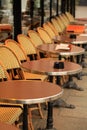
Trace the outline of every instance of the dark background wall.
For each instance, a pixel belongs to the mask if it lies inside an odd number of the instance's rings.
[[[79,0],[79,5],[86,6],[87,6],[87,0]]]

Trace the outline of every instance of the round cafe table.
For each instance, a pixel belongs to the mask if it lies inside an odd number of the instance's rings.
[[[65,49],[61,50],[63,49],[56,50],[57,44],[43,44],[36,47],[38,48],[35,48],[41,52],[44,52],[50,55],[51,54],[59,55],[72,56],[80,55],[84,53],[86,51],[82,48],[71,44],[71,49],[69,50],[63,50]]]
[[[85,49],[82,48],[74,45],[72,44],[69,45],[71,46],[69,50],[59,49],[56,50],[58,44],[45,44],[37,46],[36,50],[37,48],[37,51],[42,52],[47,54],[45,55],[51,56],[52,54],[58,56],[59,59],[61,59],[61,56],[68,56],[71,62],[72,60],[73,62],[73,56],[76,56],[77,60],[77,63],[81,63],[80,62],[81,57],[80,57],[83,53],[84,55]],[[79,73],[78,75],[78,79],[81,79],[81,75],[83,74]]]
[[[0,122],[0,130],[20,130],[18,128],[12,125],[11,125],[4,123]]]
[[[57,99],[62,95],[63,91],[63,89],[57,85],[52,83],[39,81],[34,81],[18,80],[16,81],[12,81],[0,82],[0,101],[3,102],[8,103],[6,102],[10,103],[23,104],[23,130],[28,130],[28,121],[27,117],[28,109],[28,105],[31,104],[42,103],[47,101],[48,103],[48,112],[47,121],[47,125],[45,129],[46,130],[55,130],[55,128],[53,128],[53,114],[51,113],[53,113],[52,109],[53,111],[52,101]],[[15,130],[14,128],[13,130]]]
[[[51,58],[42,58],[44,59],[30,61],[22,63],[21,67],[25,70],[31,72],[40,74],[44,74],[49,76],[49,82],[53,82],[53,76],[56,76],[56,84],[60,85],[60,80],[61,76],[66,75],[70,75],[75,74],[81,72],[82,68],[80,65],[72,62],[66,61],[62,62],[64,63],[64,68],[60,69],[58,69],[54,68],[54,63],[56,62],[60,62],[57,60],[55,60]],[[58,103],[56,102],[55,101],[54,106],[62,107],[71,108],[75,108],[75,106],[70,104],[68,104],[61,99],[60,102],[58,99]],[[68,84],[70,83],[67,83],[63,85],[63,87],[68,88],[76,89],[77,90],[82,89],[79,87],[74,83],[75,84],[71,86],[71,85]],[[72,80],[70,78],[71,82],[70,82],[72,85]]]

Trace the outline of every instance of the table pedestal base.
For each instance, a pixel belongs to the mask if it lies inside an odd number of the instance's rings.
[[[83,68],[87,68],[87,64],[83,59],[80,64],[82,67]]]
[[[87,76],[87,73],[83,72],[81,72],[79,73],[74,75],[74,78],[75,76],[78,80],[82,80],[82,76]]]
[[[66,103],[63,99],[59,98],[59,99],[53,102],[53,107],[57,107],[58,108],[60,107],[73,109],[76,107],[74,105]]]
[[[84,89],[78,86],[77,85],[76,83],[72,81],[67,81],[69,82],[64,83],[63,88],[75,89],[76,90],[80,91],[84,91]]]
[[[84,89],[78,86],[77,85],[73,80],[71,75],[70,77],[69,75],[69,82],[68,80],[65,84],[64,82],[63,88],[65,88],[74,89],[79,91],[83,91]]]

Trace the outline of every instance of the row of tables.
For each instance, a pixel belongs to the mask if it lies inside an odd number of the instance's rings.
[[[49,81],[52,82],[52,77],[55,76],[57,77],[57,84],[49,83],[50,82],[34,81],[11,81],[1,82],[0,85],[0,101],[5,102],[17,104],[23,104],[23,130],[28,130],[28,121],[27,117],[28,111],[28,105],[31,104],[46,102],[47,100],[48,104],[48,111],[46,128],[43,129],[48,130],[55,130],[54,126],[53,125],[53,102],[61,97],[63,93],[63,89],[58,85],[60,85],[59,80],[59,76],[66,75],[71,75],[82,72],[82,68],[79,64],[67,61],[63,61],[64,65],[64,68],[60,69],[54,68],[54,63],[56,62],[60,62],[60,61],[52,59],[53,58],[46,58],[34,61],[30,61],[22,63],[21,67],[25,69],[30,72],[36,73],[45,74],[49,76]],[[55,50],[55,46],[56,48],[57,44],[49,44],[47,45],[45,44],[37,47],[38,51],[48,53],[50,54],[63,55],[75,56],[84,54],[85,50],[84,49],[77,46],[75,46],[71,44],[71,49],[65,51]],[[2,125],[3,125],[3,129],[5,127],[10,130],[10,128],[13,126],[8,126],[5,124],[3,124],[1,122],[0,126],[2,129]],[[11,129],[16,130],[18,129],[13,127],[13,128]]]

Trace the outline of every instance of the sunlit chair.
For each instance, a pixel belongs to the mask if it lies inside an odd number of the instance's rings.
[[[21,63],[18,59],[15,53],[9,48],[5,45],[1,46],[0,47],[0,61],[4,64],[6,71],[7,69],[8,75],[10,70],[11,75],[10,73],[11,77],[15,78],[13,77],[15,77],[14,69],[16,73],[16,74],[18,77],[18,79],[22,80],[26,80],[27,79],[27,80],[31,78],[32,79],[30,76],[28,79],[28,76],[31,74],[27,75],[27,77],[26,79],[26,75],[22,68],[20,66]],[[32,113],[32,111],[37,109],[39,112],[42,119],[43,117],[42,110],[41,109],[41,105],[39,104],[35,104],[37,105],[30,107],[29,105],[29,122],[31,123],[29,123],[31,126],[32,130],[33,130],[32,117],[31,111]]]
[[[58,23],[56,19],[57,18],[52,18],[51,21],[58,33],[62,33],[62,29]]]
[[[28,30],[28,35],[31,39],[32,42],[35,47],[39,46],[40,45],[44,44],[44,43],[39,34],[39,33],[34,30]]]
[[[52,29],[48,24],[49,23],[45,23],[44,22],[43,27],[47,32],[50,36],[52,40],[53,39],[54,40],[55,39],[59,36],[57,35],[55,35],[54,31]]]
[[[58,35],[59,37],[59,35],[58,31],[57,31],[52,23],[52,22],[47,21],[47,23],[52,30],[54,31],[55,35]]]
[[[15,124],[15,126],[18,121],[19,117],[22,113],[22,105],[19,106],[19,105],[7,103],[0,102],[0,121],[3,122],[10,124],[13,124],[11,125]],[[4,66],[1,62],[0,60],[0,82],[8,82],[6,81],[11,79],[10,78],[4,67]]]
[[[43,27],[37,27],[37,31],[39,34],[41,38],[44,42],[44,43],[49,44],[53,42],[50,36],[45,30]]]
[[[66,15],[63,13],[62,14],[63,19],[64,18],[68,25],[69,23],[70,25],[70,22]]]
[[[59,15],[59,17],[62,21],[64,24],[66,28],[69,24],[66,20],[62,15],[63,14]]]
[[[63,31],[64,31],[66,27],[65,26],[62,20],[57,16],[56,17],[57,21],[60,26],[62,30]]]
[[[66,15],[70,22],[74,22],[75,21],[75,17],[74,19],[73,14],[72,16],[70,12],[65,12]]]
[[[9,48],[14,52],[17,57],[20,63],[21,62],[26,62],[30,59],[28,59],[26,54],[22,48],[19,43],[18,44],[15,40],[9,39],[8,38],[5,42],[5,46]],[[47,76],[43,75],[30,73],[26,71],[24,71],[25,79],[35,80],[39,79],[37,80],[42,80],[43,81],[47,79]]]

